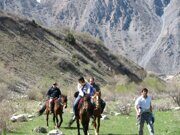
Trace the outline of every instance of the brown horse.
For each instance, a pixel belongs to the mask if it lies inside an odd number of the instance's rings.
[[[63,95],[62,94],[60,98],[57,98],[53,99],[54,103],[53,118],[53,120],[55,127],[60,128],[61,125],[63,121],[62,115],[63,113],[63,109],[67,107],[67,96]],[[47,126],[49,126],[48,120],[49,118],[50,109],[49,105],[49,101],[46,101],[46,118]],[[59,121],[58,116],[59,114],[60,119],[60,123]]]
[[[83,128],[84,135],[88,135],[88,131],[90,118],[90,114],[89,111],[91,107],[90,101],[90,97],[87,95],[86,94],[83,98],[83,99],[80,100],[80,103],[78,107],[78,115],[76,115],[76,119],[78,131],[78,135],[80,135],[80,126],[79,122],[80,120]]]
[[[93,113],[94,117],[94,125],[93,123],[95,131],[95,135],[99,135],[100,121],[102,109],[101,106],[101,93],[99,92],[95,92],[95,93],[93,97],[93,101],[95,105]]]

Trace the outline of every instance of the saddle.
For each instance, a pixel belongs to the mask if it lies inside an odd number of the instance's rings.
[[[51,98],[48,100],[50,109],[50,112],[53,113],[54,109],[55,100],[59,98],[56,97],[55,98]]]

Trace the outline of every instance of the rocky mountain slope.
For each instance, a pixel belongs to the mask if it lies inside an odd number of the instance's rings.
[[[39,3],[35,0],[0,0],[0,6],[3,10],[21,15],[32,18],[36,20],[43,25],[51,27],[55,27],[66,26],[76,30],[88,32],[94,36],[98,37],[104,41],[106,46],[114,53],[118,56],[120,54],[130,59],[139,64],[143,67],[147,69],[155,72],[159,74],[172,74],[176,73],[180,71],[180,58],[179,37],[178,39],[179,31],[179,11],[180,3],[176,0],[82,0],[43,0]]]
[[[72,83],[76,83],[79,76],[85,76],[87,77],[91,75],[95,76],[99,82],[103,83],[107,83],[109,79],[116,75],[122,76],[127,76],[129,81],[140,82],[146,76],[146,72],[139,66],[123,57],[117,57],[110,53],[110,52],[98,39],[94,39],[90,36],[86,34],[80,33],[72,33],[68,31],[52,30],[46,29],[39,25],[34,21],[29,21],[26,19],[21,19],[16,16],[2,12],[0,12],[0,81],[0,86],[1,90],[6,89],[17,92],[22,93],[30,89],[43,89],[45,85],[49,84],[54,81],[60,82],[61,85],[72,85]],[[47,85],[45,88],[47,89]]]

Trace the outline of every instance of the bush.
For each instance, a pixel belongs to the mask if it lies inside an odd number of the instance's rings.
[[[28,97],[30,100],[34,100],[38,101],[43,99],[43,95],[42,94],[39,90],[35,89],[31,90],[30,89],[27,93]]]
[[[12,115],[13,114],[17,111],[16,110],[15,106],[12,104],[13,103],[6,100],[3,100],[3,102],[0,102],[0,109],[1,107],[0,112],[0,131],[2,131],[2,135],[3,135],[3,132],[6,133],[6,131],[9,131],[13,129],[14,128],[12,124],[13,123],[10,123],[9,119]]]
[[[65,42],[66,40],[69,44],[73,45],[76,44],[76,40],[73,34],[69,32],[67,35],[66,39],[65,37]]]
[[[6,99],[8,94],[8,90],[6,85],[5,84],[1,84],[0,87],[0,102],[4,99]]]
[[[5,135],[6,133],[6,128],[7,130],[6,123],[6,122],[0,119],[0,134]]]
[[[176,89],[174,90],[169,92],[169,94],[172,98],[175,103],[179,106],[180,106],[180,90]]]
[[[123,115],[130,115],[131,111],[131,105],[129,104],[125,104],[127,105],[117,105],[117,111],[121,113]]]

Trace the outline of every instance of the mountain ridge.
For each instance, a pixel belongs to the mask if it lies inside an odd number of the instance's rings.
[[[179,18],[178,13],[178,6],[179,4],[177,0],[152,0],[154,1],[147,0],[143,1],[131,0],[119,0],[121,1],[113,0],[89,0],[85,0],[82,2],[77,0],[73,0],[69,1],[65,0],[60,1],[56,0],[43,0],[39,3],[35,0],[14,1],[10,2],[5,0],[0,0],[1,6],[5,11],[15,13],[33,19],[47,27],[55,27],[66,26],[71,28],[75,30],[87,32],[103,40],[105,44],[114,54],[119,55],[119,54],[124,56],[139,64],[146,69],[155,72],[159,74],[175,74],[179,72],[180,68],[180,61],[179,59],[180,55],[177,50],[180,50],[178,47],[179,42],[178,35],[178,21],[174,21]],[[166,49],[169,45],[169,42],[173,42],[174,44],[167,52]],[[170,62],[173,66],[168,66]],[[166,34],[166,31],[169,31],[169,34]],[[176,32],[172,29],[176,28]],[[170,11],[173,14],[169,14]],[[166,42],[164,41],[166,38]]]
[[[44,28],[36,23],[34,20],[31,21],[24,19],[5,14],[2,12],[0,12],[0,49],[0,56],[1,86],[5,89],[16,92],[23,93],[30,89],[44,89],[46,85],[54,81],[60,81],[61,84],[65,86],[77,81],[77,76],[94,76],[97,80],[103,84],[106,84],[114,75],[118,75],[122,77],[127,77],[129,81],[141,82],[146,75],[147,74],[145,70],[134,63],[122,57],[117,57],[110,53],[108,49],[102,44],[91,37],[87,36],[82,33],[80,35],[73,33],[69,31],[63,32],[59,31],[55,31]],[[75,37],[75,41],[71,40]]]

